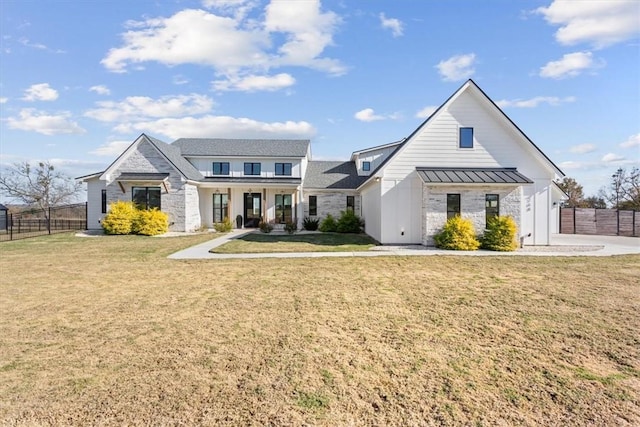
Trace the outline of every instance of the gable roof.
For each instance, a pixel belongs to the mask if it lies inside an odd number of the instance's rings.
[[[345,162],[339,161],[310,161],[308,164],[305,177],[304,187],[312,189],[355,189],[365,181],[368,177],[358,175],[355,163],[350,161]]]
[[[354,151],[351,156],[351,160],[355,160],[355,157],[363,153],[365,153],[373,151],[387,148],[399,145],[404,142],[405,139],[401,139],[401,140],[376,146]]]
[[[488,102],[499,115],[509,123],[518,133],[522,137],[526,140],[559,175],[564,176],[564,172],[556,165],[551,160],[538,146],[534,144],[532,140],[510,119],[472,79],[469,79],[456,91],[407,137],[402,142],[369,176],[358,188],[372,180],[378,172],[388,164],[406,145],[418,133],[443,109],[462,93],[469,88],[475,88],[486,102]]]
[[[148,141],[186,180],[198,181],[204,178],[200,172],[189,162],[185,158],[181,156],[180,151],[177,147],[174,147],[158,139],[147,135],[143,133],[113,162],[105,170],[101,175],[102,176],[111,171],[124,159],[125,159],[132,150],[143,141]]]
[[[180,138],[173,142],[172,146],[178,148],[183,156],[251,157],[304,157],[308,154],[310,140],[262,139],[232,139],[210,138]]]

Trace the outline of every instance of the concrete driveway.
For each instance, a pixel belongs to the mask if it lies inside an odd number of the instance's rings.
[[[240,254],[213,254],[208,250],[253,231],[235,230],[230,233],[206,242],[169,255],[169,259],[242,259],[265,258],[304,258],[337,257],[408,256],[448,255],[453,256],[605,256],[631,254],[640,254],[640,238],[636,237],[574,235],[558,234],[552,235],[551,246],[527,246],[514,252],[498,252],[482,250],[474,251],[450,251],[417,245],[403,246],[384,245],[375,247],[368,251],[358,252],[318,252],[284,253]]]

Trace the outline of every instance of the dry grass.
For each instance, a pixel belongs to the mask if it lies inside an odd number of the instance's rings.
[[[210,252],[223,254],[234,253],[285,253],[308,252],[343,252],[366,251],[376,245],[376,241],[365,234],[322,233],[296,234],[266,234],[250,233],[232,240],[219,247],[214,248]]]
[[[211,236],[160,239],[129,236],[84,239],[61,235],[0,244],[0,419],[4,425],[412,425],[640,425],[640,257],[587,258],[543,257],[398,257],[333,259],[178,261],[165,259],[167,254]]]

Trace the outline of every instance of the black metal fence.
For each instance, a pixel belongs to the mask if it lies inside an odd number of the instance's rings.
[[[85,230],[87,226],[87,203],[81,203],[54,207],[52,207],[45,211],[38,209],[32,209],[24,210],[18,213],[7,213],[0,229],[0,242],[41,236],[45,235],[78,230]]]

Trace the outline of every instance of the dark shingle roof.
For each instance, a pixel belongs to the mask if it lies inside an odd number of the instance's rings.
[[[356,167],[354,162],[326,161],[309,161],[307,168],[304,183],[304,188],[329,189],[355,189],[369,177],[366,176],[358,176]]]
[[[253,139],[231,139],[209,138],[180,138],[172,143],[172,146],[179,148],[182,156],[218,156],[222,157],[233,156],[256,157],[306,157],[310,142],[309,140]]]
[[[198,181],[204,178],[202,174],[187,160],[182,156],[179,148],[152,137],[145,135],[148,140],[168,159],[171,164],[189,180]]]
[[[0,211],[7,211],[8,209],[5,205],[1,204],[0,205]]]
[[[516,168],[417,168],[418,176],[426,183],[436,183],[477,184],[522,184],[533,183],[533,181],[518,172]]]

